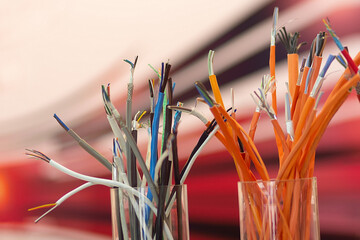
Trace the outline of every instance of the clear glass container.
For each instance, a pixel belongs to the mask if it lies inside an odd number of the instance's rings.
[[[317,185],[316,178],[306,178],[302,179],[278,181],[276,180],[265,181],[243,182],[238,182],[240,229],[241,240],[255,239],[278,240],[287,240],[291,239],[296,240],[316,240],[320,239],[320,232],[318,208]]]
[[[159,204],[155,204],[154,201],[149,201],[148,196],[149,187],[139,188],[133,188],[139,192],[137,194],[131,193],[127,190],[116,188],[111,189],[111,206],[112,220],[113,240],[128,239],[155,239],[180,239],[189,239],[188,205],[187,194],[187,189],[186,185],[176,185],[167,187],[159,187],[159,192],[163,197]],[[164,206],[162,211],[159,210],[159,206]],[[156,236],[159,232],[161,236]]]

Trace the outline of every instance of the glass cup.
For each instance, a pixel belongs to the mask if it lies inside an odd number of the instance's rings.
[[[317,186],[316,177],[291,180],[276,180],[264,181],[242,182],[238,183],[240,225],[240,232],[241,240],[255,239],[278,240],[287,240],[291,239],[296,240],[316,240],[320,239],[320,233],[318,207]]]
[[[189,239],[188,207],[187,198],[187,189],[186,185],[175,185],[173,186],[159,186],[157,196],[162,196],[157,204],[147,198],[149,187],[132,188],[135,190],[131,192],[125,189],[115,188],[111,189],[111,204],[113,240],[130,239],[154,239],[154,235],[158,239]]]

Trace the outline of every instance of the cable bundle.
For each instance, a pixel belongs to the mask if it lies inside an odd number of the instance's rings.
[[[182,220],[182,205],[187,206],[183,201],[181,191],[185,191],[181,187],[184,183],[197,157],[203,148],[214,135],[218,135],[218,128],[216,120],[209,121],[201,114],[195,110],[196,105],[192,109],[184,107],[180,101],[173,106],[173,93],[175,85],[170,76],[171,65],[162,63],[160,72],[150,65],[158,77],[158,88],[155,80],[149,80],[150,104],[150,112],[148,122],[142,120],[147,111],[138,111],[134,117],[131,117],[134,74],[138,57],[134,62],[124,60],[130,67],[130,80],[127,85],[128,91],[126,103],[126,116],[122,117],[110,99],[110,84],[101,88],[105,112],[110,126],[114,135],[113,144],[113,160],[109,161],[91,146],[61,120],[59,116],[54,113],[54,117],[62,128],[85,150],[112,173],[112,180],[92,177],[75,172],[63,166],[40,151],[27,149],[27,155],[44,161],[63,173],[87,182],[61,197],[57,202],[29,209],[29,211],[48,207],[52,207],[34,222],[37,222],[64,202],[68,198],[84,189],[94,185],[103,185],[111,188],[116,191],[115,203],[118,210],[117,219],[117,234],[120,239],[141,239],[162,239],[163,235],[168,239],[186,239],[188,235],[188,225],[183,225],[188,222]],[[191,153],[184,167],[180,168],[177,149],[177,131],[182,112],[189,113],[202,121],[206,127],[198,142]],[[145,157],[141,155],[137,143],[137,132],[143,129],[148,132],[148,150]],[[176,201],[177,215],[177,235],[173,237],[171,221],[167,218]],[[129,205],[130,223],[126,222],[126,216],[123,203],[123,198],[129,198]],[[139,212],[140,202],[144,202],[145,208],[145,213]],[[149,192],[143,194],[140,190],[147,187]],[[130,231],[127,230],[127,224],[130,224]],[[163,130],[159,129],[162,124]],[[146,224],[142,224],[145,220]]]
[[[137,56],[134,62],[125,60],[130,66],[130,80],[127,86],[128,92],[126,103],[126,116],[122,117],[111,101],[110,96],[110,86],[102,86],[102,96],[108,121],[114,134],[113,147],[113,161],[109,161],[93,148],[70,128],[55,114],[54,117],[69,135],[77,141],[80,146],[112,172],[112,180],[92,177],[77,173],[63,166],[37,150],[28,150],[27,155],[40,159],[66,174],[82,180],[86,183],[66,194],[55,203],[43,205],[29,210],[47,207],[53,207],[35,221],[38,221],[74,194],[86,188],[97,184],[119,189],[119,226],[121,239],[129,239],[120,202],[122,192],[130,198],[131,225],[130,238],[161,239],[163,235],[169,239],[173,239],[167,218],[167,213],[176,199],[179,207],[181,200],[175,188],[171,190],[170,185],[183,185],[195,160],[208,141],[214,136],[223,144],[234,160],[236,170],[241,182],[256,181],[254,169],[263,181],[269,181],[270,179],[266,166],[254,143],[257,124],[261,113],[266,112],[272,124],[276,140],[279,159],[279,169],[276,180],[300,179],[313,177],[316,148],[330,121],[354,88],[359,85],[360,78],[357,67],[360,63],[360,53],[353,60],[332,29],[328,20],[324,20],[325,26],[342,53],[336,56],[330,55],[321,69],[322,55],[326,42],[327,35],[324,31],[317,34],[311,46],[308,58],[303,60],[299,70],[298,51],[304,43],[298,44],[299,33],[292,34],[287,32],[285,27],[276,32],[278,9],[275,7],[271,37],[269,67],[270,74],[263,77],[258,91],[254,91],[252,97],[257,105],[248,132],[236,120],[234,103],[226,110],[213,69],[214,51],[209,50],[208,61],[209,80],[214,99],[201,82],[196,82],[195,86],[201,96],[197,101],[206,102],[214,118],[211,122],[193,108],[185,108],[181,102],[174,105],[173,98],[174,85],[170,76],[171,65],[162,63],[161,70],[157,71],[154,67],[150,66],[158,76],[158,84],[153,80],[149,80],[150,110],[148,123],[140,122],[146,112],[141,110],[132,118],[132,101],[134,74],[137,62]],[[177,151],[177,130],[182,112],[191,114],[203,122],[206,127],[183,169],[180,169]],[[277,118],[277,108],[275,70],[275,50],[276,34],[284,45],[288,53],[288,91],[285,96],[286,132],[282,129]],[[277,194],[286,204],[281,210],[282,225],[280,231],[281,239],[296,239],[296,207],[301,189],[295,185],[279,186]],[[249,239],[253,239],[255,229],[263,236],[270,228],[262,226],[259,203],[262,193],[260,189],[248,189],[249,198],[245,198],[249,214],[256,216],[254,226],[249,226]],[[318,108],[322,94],[321,90],[328,68],[335,58],[346,68],[320,110]],[[148,130],[148,150],[145,157],[142,156],[137,145],[137,132],[143,128]],[[137,209],[140,197],[147,204],[144,217],[146,224],[139,225],[140,213]],[[150,189],[146,195],[136,189],[146,186]],[[179,229],[177,239],[186,238]],[[152,219],[150,212],[154,213],[156,219]],[[161,118],[163,129],[159,131]],[[271,95],[271,103],[268,102],[268,95]],[[305,226],[305,233],[309,229]],[[161,131],[161,141],[159,137]]]
[[[201,96],[208,105],[220,128],[217,136],[233,158],[240,182],[256,182],[254,169],[263,181],[270,181],[269,175],[266,167],[253,141],[255,136],[257,123],[261,112],[266,112],[273,126],[279,158],[279,169],[276,179],[277,181],[301,179],[313,177],[316,148],[330,121],[354,88],[359,84],[360,78],[357,67],[360,62],[360,53],[353,60],[332,29],[328,20],[324,20],[325,26],[342,53],[337,56],[330,55],[321,70],[322,55],[327,36],[325,32],[320,32],[313,41],[308,59],[304,59],[299,70],[298,57],[298,50],[304,43],[298,44],[299,33],[292,34],[287,32],[285,27],[278,31],[279,38],[284,45],[288,53],[288,79],[286,83],[288,90],[285,96],[285,108],[286,130],[282,129],[277,118],[276,90],[275,81],[275,48],[276,24],[278,16],[278,8],[274,9],[274,24],[271,33],[270,60],[269,59],[270,74],[263,77],[260,88],[252,94],[257,107],[252,119],[250,128],[248,132],[236,121],[235,117],[226,112],[224,106],[217,81],[212,69],[212,63],[215,52],[209,51],[209,78],[214,99],[201,82],[196,82],[195,86]],[[298,239],[299,231],[304,231],[307,237],[309,231],[308,224],[302,228],[296,228],[297,220],[299,213],[296,207],[302,193],[300,187],[293,185],[279,185],[277,189],[277,201],[280,212],[281,225],[279,229],[279,239]],[[247,189],[245,200],[248,207],[247,212],[254,218],[254,224],[247,229],[248,239],[255,239],[256,231],[263,238],[269,230],[269,226],[262,225],[261,204],[264,193],[259,187],[258,189]],[[318,108],[320,99],[323,94],[321,90],[328,68],[335,58],[346,68],[320,110]],[[271,105],[267,99],[267,94],[272,92],[272,100]],[[280,207],[280,198],[284,202],[284,206]]]

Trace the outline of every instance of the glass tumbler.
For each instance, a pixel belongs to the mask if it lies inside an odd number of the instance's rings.
[[[242,182],[238,183],[239,208],[240,224],[240,232],[241,240],[255,239],[278,240],[316,240],[320,239],[320,233],[318,207],[317,186],[317,182],[315,177],[309,178],[290,180],[276,180],[264,181]]]
[[[174,185],[172,186],[160,186],[157,193],[160,202],[150,201],[148,197],[148,191],[151,189],[147,187],[131,188],[133,190],[116,188],[111,189],[111,204],[112,224],[113,240],[130,239],[161,239],[189,239],[188,207],[187,196],[187,189],[186,185]]]

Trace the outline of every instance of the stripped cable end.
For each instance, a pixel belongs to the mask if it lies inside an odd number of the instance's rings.
[[[56,203],[49,203],[51,204],[46,204],[39,206],[28,209],[27,211],[32,211],[44,208],[56,206],[58,204]]]
[[[38,218],[33,222],[37,223],[48,214],[54,210],[58,205],[56,205],[50,209]]]
[[[29,151],[25,153],[25,155],[38,159],[42,160],[48,163],[49,163],[51,159],[47,156],[41,152],[36,150],[30,149],[26,149],[26,151]]]
[[[209,76],[214,75],[213,67],[213,63],[214,55],[215,51],[211,50],[209,50],[208,59],[208,70]]]
[[[62,127],[67,131],[69,131],[70,130],[68,126],[55,114],[53,115],[55,116],[53,116]]]
[[[276,39],[276,35],[278,19],[278,15],[279,11],[278,7],[276,7],[274,8],[273,17],[273,23],[271,31],[271,46],[275,46]]]
[[[214,105],[214,101],[210,96],[205,87],[201,82],[197,81],[195,82],[195,86],[201,96],[210,107],[213,107]]]

